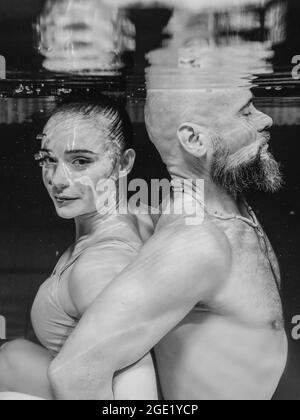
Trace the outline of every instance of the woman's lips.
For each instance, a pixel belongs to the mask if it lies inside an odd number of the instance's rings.
[[[56,203],[60,205],[64,205],[64,204],[66,205],[71,203],[77,200],[78,200],[78,198],[74,198],[62,196],[56,196],[54,197],[56,202]]]

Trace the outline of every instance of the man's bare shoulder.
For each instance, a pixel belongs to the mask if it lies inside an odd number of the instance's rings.
[[[154,236],[154,238],[160,238],[171,239],[177,243],[181,243],[187,246],[188,249],[192,248],[196,245],[198,249],[204,247],[210,252],[214,253],[219,252],[227,254],[230,253],[230,244],[224,232],[206,218],[200,223],[190,224],[188,218],[177,218],[157,226]]]
[[[166,266],[168,265],[192,275],[196,273],[215,273],[214,278],[219,279],[223,282],[224,278],[226,278],[231,268],[231,246],[225,234],[212,223],[205,221],[201,224],[197,225],[189,225],[184,218],[180,218],[169,223],[158,226],[155,233],[142,250],[140,254],[154,253],[155,259]]]

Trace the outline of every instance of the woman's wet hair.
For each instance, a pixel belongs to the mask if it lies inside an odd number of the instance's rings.
[[[105,139],[109,148],[120,154],[126,150],[133,147],[133,131],[130,119],[124,107],[115,100],[103,95],[99,95],[95,98],[68,98],[63,100],[54,110],[50,116],[50,118],[57,117],[70,117],[81,118],[90,121],[100,131],[105,132]]]

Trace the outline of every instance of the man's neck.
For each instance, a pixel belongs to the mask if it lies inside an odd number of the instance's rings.
[[[195,193],[199,196],[203,196],[203,187],[204,189],[204,204],[207,211],[212,214],[218,213],[219,214],[240,214],[238,203],[238,197],[235,197],[223,188],[217,185],[213,182],[208,174],[197,174],[187,171],[178,171],[171,173],[172,182],[192,185],[193,191]],[[203,180],[204,182],[200,183],[196,181]],[[200,187],[202,191],[197,191]]]

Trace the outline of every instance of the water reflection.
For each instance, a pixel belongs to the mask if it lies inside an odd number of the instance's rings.
[[[140,6],[150,7],[157,3],[151,1],[93,0],[48,0],[38,20],[36,27],[38,34],[38,49],[45,58],[43,65],[45,69],[53,71],[95,75],[112,75],[118,72],[124,65],[122,53],[135,50],[135,25],[129,20],[127,11]],[[185,48],[179,59],[184,63],[187,49],[198,48],[198,54],[202,53],[201,66],[213,59],[211,55],[243,55],[244,59],[262,54],[261,48],[270,48],[272,44],[281,44],[286,36],[286,23],[287,1],[248,0],[188,1],[183,4],[181,2],[164,0],[159,4],[173,10],[173,15],[164,33],[172,39],[167,48]],[[195,67],[199,65],[199,56],[193,57]],[[214,51],[210,52],[207,48],[219,48],[218,54]],[[265,72],[258,66],[257,71]],[[231,66],[235,69],[235,60]],[[252,42],[266,43],[260,45]],[[225,46],[233,48],[224,49]]]
[[[123,66],[122,53],[134,49],[135,45],[134,38],[135,32],[134,27],[123,10],[97,0],[48,0],[36,26],[40,38],[39,47],[40,53],[47,58],[42,62],[45,69],[58,72],[72,72],[94,74],[116,74]]]
[[[207,11],[200,13],[196,13],[180,8],[175,8],[171,19],[164,32],[169,35],[169,39],[165,41],[163,47],[148,54],[148,58],[152,75],[160,69],[161,73],[171,73],[175,71],[189,71],[188,79],[192,73],[194,75],[188,87],[192,89],[195,85],[195,79],[202,80],[204,84],[236,84],[243,79],[253,79],[254,75],[272,72],[271,60],[273,56],[272,44],[271,40],[282,40],[284,36],[283,19],[284,14],[282,8],[276,9],[273,13],[269,10],[260,8],[246,8],[236,9],[230,12],[226,11]]]

